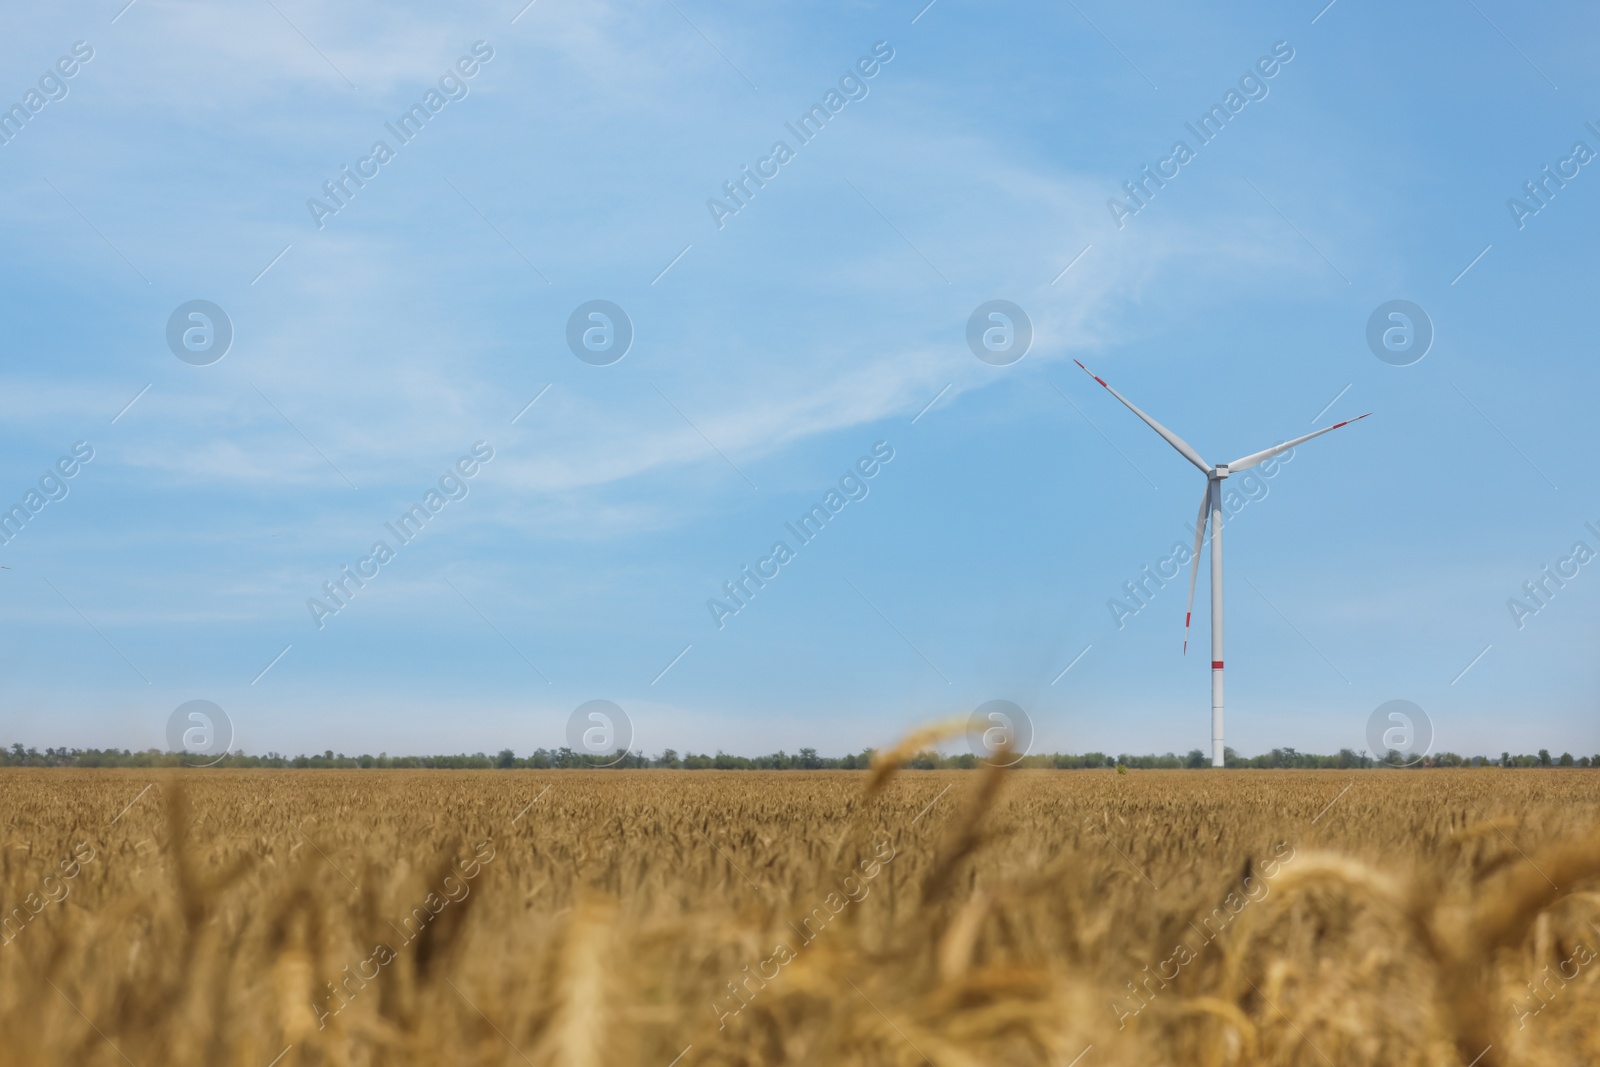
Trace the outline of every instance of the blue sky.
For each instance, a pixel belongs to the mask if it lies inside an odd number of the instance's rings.
[[[1585,564],[1519,626],[1507,602],[1600,528],[1593,455],[1595,233],[1600,179],[1585,162],[1538,206],[1523,187],[1600,142],[1592,9],[1461,1],[1398,11],[1355,0],[1201,10],[1185,5],[779,4],[756,11],[692,1],[425,5],[248,0],[211,5],[112,0],[11,11],[0,44],[0,104],[47,100],[0,149],[4,350],[0,505],[18,505],[80,440],[93,449],[0,553],[0,742],[157,747],[178,704],[204,698],[225,708],[246,751],[469,751],[561,745],[572,709],[599,697],[627,710],[638,749],[843,752],[889,741],[907,726],[1003,697],[1029,711],[1041,750],[1158,752],[1209,747],[1206,575],[1197,596],[1196,648],[1181,656],[1184,574],[1119,626],[1107,602],[1187,536],[1205,479],[1074,366],[1078,358],[1217,463],[1368,410],[1374,417],[1302,447],[1227,526],[1228,742],[1239,750],[1364,748],[1368,715],[1391,698],[1421,705],[1443,750],[1600,750],[1600,564]],[[707,605],[881,441],[894,457],[720,629]],[[978,360],[965,340],[973,309],[996,298],[1019,304],[1033,326],[1030,351],[1008,367]],[[595,298],[623,307],[635,334],[624,359],[596,367],[567,348],[568,316]],[[1436,334],[1424,359],[1395,367],[1368,348],[1368,317],[1397,298],[1422,307]],[[196,367],[167,348],[167,319],[192,299],[220,305],[235,333],[223,359]],[[385,530],[479,442],[494,452],[409,545]],[[316,621],[306,603],[384,539],[396,552],[337,614]],[[1108,202],[1182,140],[1194,155],[1121,226]],[[807,144],[787,129],[877,48],[880,59]],[[409,143],[387,130],[479,43],[478,57]],[[335,214],[307,206],[381,139],[393,152]],[[779,168],[735,215],[707,207],[746,166]],[[1244,80],[1239,109],[1207,144],[1187,129]],[[49,76],[81,40],[93,57]]]

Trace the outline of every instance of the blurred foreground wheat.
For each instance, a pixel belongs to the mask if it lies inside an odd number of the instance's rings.
[[[1555,771],[1311,772],[898,772],[861,772],[199,772],[162,777],[134,772],[8,771],[0,779],[7,837],[1,862],[0,1063],[196,1067],[493,1064],[654,1067],[749,1064],[1124,1065],[1563,1065],[1600,1063],[1600,775]]]

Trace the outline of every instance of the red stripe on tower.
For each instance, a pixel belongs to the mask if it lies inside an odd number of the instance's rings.
[[[1212,669],[1217,670],[1222,670],[1224,665],[1222,661],[1212,661]]]

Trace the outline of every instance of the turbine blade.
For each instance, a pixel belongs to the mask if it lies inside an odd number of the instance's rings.
[[[1248,456],[1227,465],[1230,473],[1245,470],[1311,439],[1364,418],[1372,413],[1369,412],[1355,418],[1341,422]]]
[[[1155,431],[1182,455],[1209,476],[1212,468],[1192,447],[1129,401],[1103,380],[1093,374],[1080,362],[1074,359],[1075,363]]]
[[[1192,614],[1192,608],[1202,544],[1210,512],[1210,497],[1213,483],[1209,478],[1202,499],[1200,510],[1197,520],[1190,581],[1185,619],[1184,654],[1186,655],[1187,644]]]

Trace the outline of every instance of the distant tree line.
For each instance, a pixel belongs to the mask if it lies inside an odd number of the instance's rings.
[[[813,747],[755,757],[686,753],[668,749],[653,758],[637,752],[618,752],[608,758],[564,748],[538,749],[525,758],[506,748],[493,757],[485,753],[428,756],[348,755],[327,750],[323,754],[290,756],[272,752],[258,756],[232,752],[214,763],[215,767],[313,769],[563,769],[609,767],[636,769],[727,770],[782,770],[865,769],[871,765],[875,749],[837,757],[820,756]],[[1269,769],[1341,769],[1463,767],[1600,767],[1600,755],[1574,758],[1569,752],[1554,758],[1545,748],[1535,755],[1463,756],[1448,752],[1430,756],[1413,765],[1404,754],[1393,750],[1378,758],[1345,747],[1335,755],[1317,755],[1285,747],[1251,757],[1241,757],[1231,748],[1224,749],[1225,767]],[[0,766],[153,768],[181,767],[194,762],[194,757],[155,750],[48,748],[42,752],[15,742],[9,750],[0,749]],[[1198,748],[1183,756],[1174,755],[1040,754],[1024,756],[1016,765],[1021,768],[1074,770],[1116,767],[1135,769],[1209,769],[1210,758]],[[947,755],[927,750],[909,758],[906,765],[915,769],[973,769],[982,763],[973,753]]]

